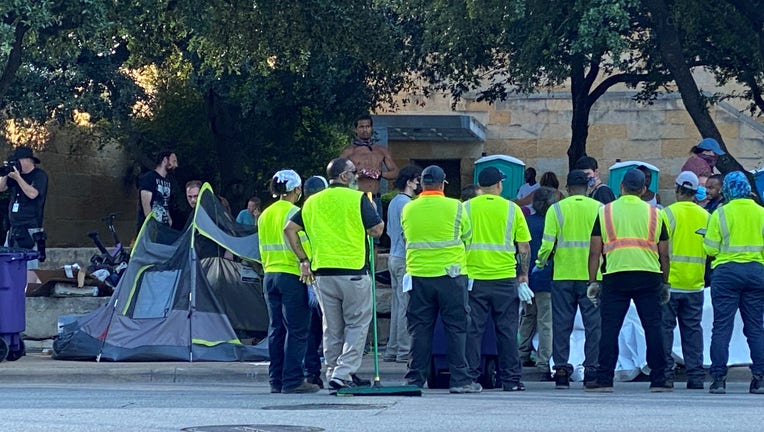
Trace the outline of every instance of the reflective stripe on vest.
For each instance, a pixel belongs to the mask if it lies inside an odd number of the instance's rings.
[[[458,205],[455,217],[453,239],[444,241],[426,242],[408,242],[406,245],[407,249],[433,249],[457,246],[463,243],[460,237],[460,232],[462,213],[462,206]]]
[[[557,249],[566,248],[590,248],[590,241],[568,241],[564,240],[563,228],[564,218],[559,202],[552,205],[553,206],[558,223],[558,227],[559,239],[556,244]],[[553,236],[544,234],[542,239],[553,242],[557,239]]]
[[[604,206],[604,211],[605,227],[609,241],[603,245],[603,253],[607,254],[615,250],[626,248],[638,248],[648,250],[657,254],[658,248],[655,242],[655,236],[658,225],[658,220],[657,209],[651,206],[648,209],[649,215],[648,238],[617,238],[612,216],[612,202]]]
[[[717,208],[719,215],[719,223],[721,236],[722,238],[720,243],[706,240],[706,244],[719,249],[721,253],[743,253],[747,252],[754,253],[760,253],[764,249],[760,246],[730,246],[730,234],[724,210],[724,206]]]
[[[706,259],[702,257],[685,255],[680,255],[674,254],[673,250],[674,248],[673,241],[669,241],[669,257],[670,261],[677,262],[692,263],[697,264],[701,264],[705,265]],[[676,219],[673,213],[669,207],[665,207],[663,210],[668,220],[670,233],[673,237],[675,231],[676,225]]]
[[[515,212],[515,207],[510,202],[508,217],[505,232],[505,240],[504,244],[484,243],[477,243],[473,242],[466,246],[466,250],[485,250],[489,251],[512,252],[516,251],[512,238],[513,224]],[[470,217],[470,204],[468,200],[465,204],[468,217]],[[457,237],[458,235],[458,225],[457,226]]]

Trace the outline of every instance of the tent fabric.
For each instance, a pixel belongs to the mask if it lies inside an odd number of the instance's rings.
[[[205,183],[200,191],[197,206],[183,231],[175,231],[149,216],[140,231],[128,265],[109,302],[102,307],[64,326],[62,333],[54,343],[54,359],[78,360],[133,361],[260,361],[268,359],[267,343],[255,346],[242,344],[236,332],[267,334],[268,318],[260,277],[254,267],[260,267],[256,227],[239,224],[225,211],[209,185]],[[232,261],[223,257],[227,252],[241,258],[242,262]]]

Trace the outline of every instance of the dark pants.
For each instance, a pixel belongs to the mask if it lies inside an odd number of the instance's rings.
[[[310,308],[310,313],[309,332],[307,340],[307,346],[304,361],[304,370],[305,376],[315,376],[320,377],[322,365],[321,361],[323,332],[322,323],[322,315],[319,305]]]
[[[675,363],[672,355],[674,338],[674,330],[678,323],[681,337],[682,355],[687,371],[688,380],[702,380],[706,377],[703,365],[703,339],[702,318],[704,299],[704,294],[702,290],[698,291],[678,292],[672,291],[669,303],[663,306],[663,338],[667,367],[666,371],[667,377],[673,380]]]
[[[747,339],[751,355],[752,362],[751,369],[753,375],[759,376],[764,375],[764,330],[763,325],[764,303],[764,265],[756,262],[744,263],[730,262],[717,266],[712,274],[711,294],[714,316],[710,350],[711,360],[710,374],[714,377],[726,376],[729,353],[729,345],[734,325],[735,313],[739,308],[743,322],[743,332]]]
[[[308,332],[309,310],[306,286],[300,281],[298,276],[285,273],[265,273],[265,293],[270,319],[268,342],[270,359],[269,374],[270,386],[278,388],[289,389],[299,386],[303,380],[302,363],[305,355]]]
[[[465,354],[468,319],[467,300],[467,279],[464,275],[453,278],[447,276],[439,277],[412,277],[412,289],[407,310],[408,329],[412,339],[411,354],[408,370],[405,377],[408,383],[423,387],[426,381],[431,363],[433,331],[439,312],[443,323],[447,340],[447,361],[449,365],[451,387],[461,387],[471,382],[468,372]]]
[[[601,332],[600,312],[586,295],[587,285],[586,281],[560,280],[553,280],[551,294],[552,301],[553,323],[553,353],[554,369],[565,369],[570,375],[573,371],[573,366],[569,363],[570,345],[570,337],[573,329],[577,309],[580,309],[585,330],[585,343],[584,347],[585,357],[583,365],[587,375],[596,373],[598,361]]]
[[[597,373],[597,382],[602,385],[612,386],[615,368],[619,353],[619,335],[625,316],[629,309],[631,300],[634,301],[640,320],[645,332],[647,362],[650,369],[650,380],[652,385],[661,386],[665,383],[666,362],[663,345],[661,322],[661,307],[659,303],[659,293],[661,285],[661,277],[659,273],[636,272],[629,272],[635,275],[635,279],[625,278],[609,278],[605,276],[602,289],[600,310],[601,316],[601,336],[599,350],[599,365]]]
[[[476,382],[480,374],[482,340],[489,314],[493,319],[495,328],[498,357],[499,376],[502,383],[510,384],[519,382],[522,374],[522,369],[518,353],[518,346],[519,300],[514,278],[495,280],[474,280],[473,289],[469,292],[470,320],[468,326],[466,352],[469,377]]]

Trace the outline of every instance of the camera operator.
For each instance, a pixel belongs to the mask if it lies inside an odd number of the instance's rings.
[[[37,249],[40,254],[40,261],[45,261],[45,235],[42,229],[45,203],[48,184],[48,176],[46,172],[35,166],[41,162],[33,153],[32,149],[27,146],[21,146],[16,148],[11,156],[0,169],[0,193],[9,190],[9,213],[10,229],[5,242],[5,246],[29,249]],[[37,268],[37,260],[28,262],[28,268]]]

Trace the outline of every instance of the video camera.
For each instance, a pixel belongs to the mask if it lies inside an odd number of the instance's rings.
[[[21,170],[20,163],[18,159],[9,159],[4,161],[0,168],[0,177],[9,175],[13,171],[14,167],[19,171]]]

